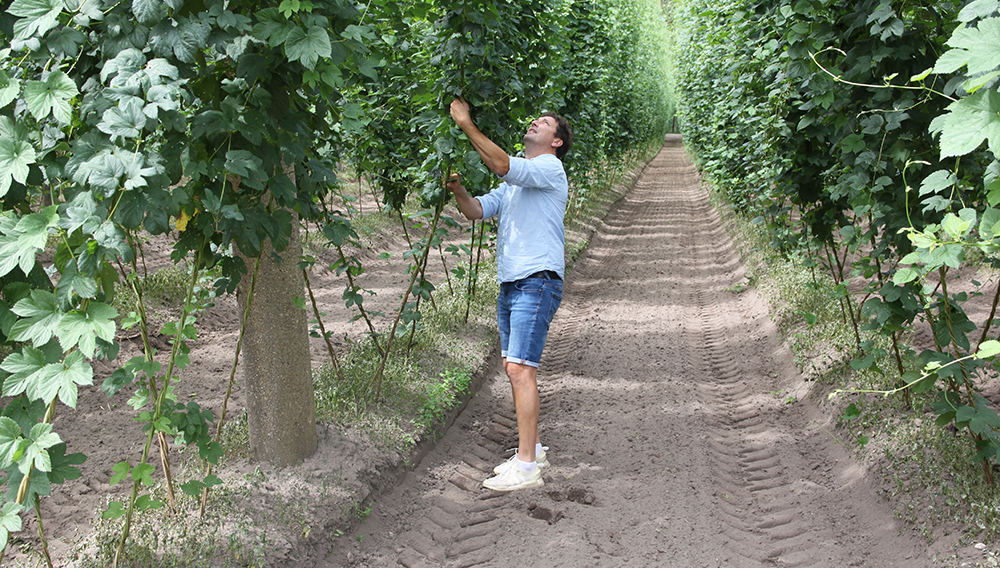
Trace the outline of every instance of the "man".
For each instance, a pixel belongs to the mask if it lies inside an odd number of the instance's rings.
[[[473,122],[467,101],[457,98],[450,105],[451,116],[467,136],[487,167],[503,179],[503,183],[487,195],[476,198],[470,196],[455,173],[446,185],[455,196],[458,207],[468,220],[498,217],[497,264],[501,288],[498,300],[498,320],[504,369],[511,383],[517,417],[519,444],[514,456],[494,469],[495,476],[484,481],[485,487],[501,492],[543,486],[540,468],[549,464],[538,433],[539,403],[537,371],[550,323],[561,301],[565,268],[563,219],[568,198],[568,182],[561,160],[573,143],[568,121],[556,114],[546,114],[532,121],[524,136],[524,158],[510,156],[480,131]]]

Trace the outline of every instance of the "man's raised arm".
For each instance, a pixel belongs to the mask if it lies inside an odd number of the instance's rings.
[[[463,99],[455,98],[450,106],[450,114],[457,124],[467,136],[487,167],[496,174],[500,176],[506,175],[509,170],[509,157],[507,153],[493,142],[476,127],[471,117],[469,104]]]

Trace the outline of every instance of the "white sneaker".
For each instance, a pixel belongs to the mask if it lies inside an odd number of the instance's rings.
[[[541,477],[541,468],[536,467],[530,472],[525,472],[515,465],[512,467],[508,467],[498,475],[487,479],[483,483],[484,487],[497,491],[510,491],[543,486],[544,482]]]
[[[516,448],[507,451],[513,451],[514,455],[502,463],[496,466],[493,470],[494,474],[499,475],[506,469],[510,467],[516,467],[516,462],[518,450]],[[547,446],[543,446],[541,452],[537,453],[535,460],[538,467],[546,467],[550,465],[546,455]]]

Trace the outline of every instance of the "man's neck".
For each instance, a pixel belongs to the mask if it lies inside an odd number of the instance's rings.
[[[545,154],[549,154],[556,155],[555,149],[547,148],[539,149],[535,148],[531,148],[525,147],[525,159],[532,159],[541,155]]]

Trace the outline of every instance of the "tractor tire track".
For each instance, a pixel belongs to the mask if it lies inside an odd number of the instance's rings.
[[[589,567],[928,566],[923,545],[911,538],[865,482],[862,472],[816,423],[820,412],[807,400],[789,401],[786,388],[803,385],[779,344],[765,307],[753,291],[741,289],[745,269],[678,138],[672,139],[648,165],[634,187],[610,213],[567,279],[563,304],[554,320],[539,375],[542,441],[550,448],[544,488],[497,494],[482,488],[481,483],[516,444],[516,420],[508,383],[500,368],[436,447],[391,494],[374,504],[372,515],[333,550],[325,565],[405,568],[494,566]]]

